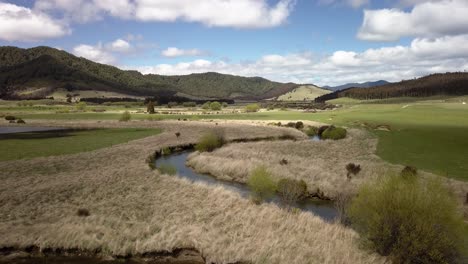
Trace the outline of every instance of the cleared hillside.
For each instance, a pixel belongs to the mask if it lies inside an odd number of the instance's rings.
[[[331,93],[331,91],[319,88],[319,87],[312,85],[304,85],[299,87],[295,88],[291,91],[282,95],[277,98],[278,101],[308,101],[313,100],[318,97],[326,94]]]

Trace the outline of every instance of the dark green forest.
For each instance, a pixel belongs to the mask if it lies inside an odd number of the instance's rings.
[[[354,87],[345,89],[321,96],[315,99],[318,102],[324,102],[328,100],[344,97],[363,100],[378,99],[385,99],[397,97],[426,97],[440,95],[460,96],[461,95],[468,95],[468,73],[462,72],[454,72],[456,73],[433,74],[416,79],[403,81],[396,83],[391,83],[384,85],[368,88],[358,88]]]
[[[16,91],[29,87],[47,87],[51,89],[60,88],[65,88],[69,90],[97,90],[118,92],[131,95],[156,96],[162,93],[173,93],[178,92],[196,97],[211,98],[242,99],[263,99],[278,96],[293,89],[298,85],[290,83],[286,84],[271,81],[258,77],[243,77],[212,72],[179,76],[167,76],[151,74],[144,75],[136,71],[122,70],[113,66],[97,63],[83,58],[77,57],[64,51],[48,47],[40,47],[25,49],[14,47],[0,47],[0,98],[14,97]]]

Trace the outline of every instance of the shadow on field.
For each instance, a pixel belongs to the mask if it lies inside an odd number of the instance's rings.
[[[95,130],[97,129],[65,129],[63,130],[40,131],[32,132],[11,133],[9,134],[0,134],[0,140],[17,139],[25,140],[32,139],[47,139],[51,138],[70,137],[75,136],[73,133],[85,131],[90,131]]]

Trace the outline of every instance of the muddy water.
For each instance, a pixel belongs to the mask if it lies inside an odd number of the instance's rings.
[[[240,193],[242,197],[248,198],[251,194],[251,192],[247,185],[228,181],[219,180],[212,176],[195,172],[192,168],[186,166],[186,162],[188,155],[192,152],[188,151],[184,151],[161,157],[156,160],[156,165],[157,167],[163,164],[170,165],[176,168],[178,176],[189,180],[193,182],[200,182],[212,185],[221,185],[230,190]],[[295,205],[296,207],[304,211],[310,212],[318,216],[327,221],[333,221],[337,216],[337,212],[332,202],[315,199],[307,199]],[[275,196],[268,201],[282,206],[281,200],[279,196]]]

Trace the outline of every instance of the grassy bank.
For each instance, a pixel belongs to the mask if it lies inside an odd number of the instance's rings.
[[[0,161],[6,160],[25,159],[42,156],[43,157],[77,153],[94,150],[157,134],[162,131],[158,129],[125,128],[117,129],[76,130],[24,133],[0,136],[0,143],[2,147],[0,150]]]

